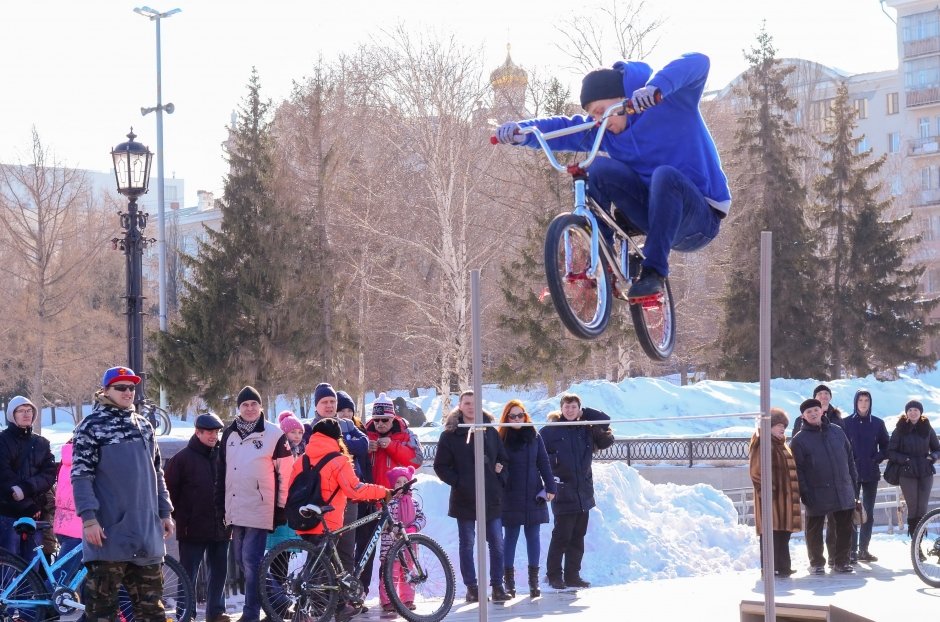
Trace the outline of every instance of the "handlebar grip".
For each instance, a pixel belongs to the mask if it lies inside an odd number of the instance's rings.
[[[491,136],[490,138],[490,142],[492,145],[496,145],[500,143],[499,142],[496,136]]]

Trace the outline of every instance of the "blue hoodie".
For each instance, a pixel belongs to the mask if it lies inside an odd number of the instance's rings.
[[[638,173],[648,186],[654,169],[664,165],[673,166],[687,176],[703,194],[710,205],[726,215],[730,207],[731,197],[726,176],[722,169],[717,149],[698,109],[711,63],[706,55],[691,52],[671,62],[654,74],[647,63],[635,61],[619,61],[612,67],[623,72],[624,92],[629,96],[638,88],[648,85],[657,87],[663,95],[662,103],[640,114],[627,116],[627,129],[619,134],[605,133],[601,147],[611,158],[622,162]],[[548,145],[559,151],[587,151],[593,142],[596,130],[555,138]],[[572,117],[559,116],[519,122],[522,127],[535,125],[544,133],[590,121],[589,117],[576,115]],[[539,148],[538,141],[531,135],[527,135],[523,146]]]

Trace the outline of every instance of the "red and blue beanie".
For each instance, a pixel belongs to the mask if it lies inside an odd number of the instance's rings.
[[[121,381],[128,381],[136,385],[140,383],[141,378],[135,374],[133,370],[127,367],[117,366],[119,367],[113,367],[105,371],[102,380],[102,387],[107,387],[116,382]]]

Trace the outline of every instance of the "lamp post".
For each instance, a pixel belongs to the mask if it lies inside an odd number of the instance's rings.
[[[159,328],[161,332],[167,331],[167,296],[165,208],[164,197],[163,124],[163,110],[172,115],[175,108],[172,103],[162,104],[161,36],[161,20],[182,11],[177,8],[162,13],[147,6],[133,8],[134,12],[148,18],[156,23],[156,65],[157,87],[157,102],[155,107],[141,107],[142,116],[155,111],[157,122],[157,195],[158,239],[157,243],[158,255]],[[166,395],[161,386],[160,395],[160,406],[166,409]]]
[[[116,146],[111,152],[116,179],[118,192],[128,198],[128,208],[126,213],[119,213],[125,237],[112,239],[115,246],[124,252],[126,258],[127,352],[128,365],[143,379],[136,387],[135,404],[140,405],[145,395],[146,375],[143,371],[143,319],[142,266],[143,248],[153,240],[143,239],[143,230],[146,225],[148,214],[138,212],[137,198],[148,191],[152,154],[146,146],[135,141],[136,136],[131,128],[127,141]]]

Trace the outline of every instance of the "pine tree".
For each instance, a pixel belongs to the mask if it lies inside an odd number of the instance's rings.
[[[736,135],[736,148],[729,167],[735,193],[733,209],[736,213],[731,248],[731,269],[728,292],[724,300],[725,314],[720,338],[722,371],[726,377],[738,380],[756,380],[759,369],[759,240],[761,231],[768,230],[773,233],[773,263],[771,329],[772,333],[771,372],[775,377],[821,377],[825,370],[823,359],[825,332],[821,323],[817,286],[821,269],[814,255],[816,239],[803,217],[808,195],[800,181],[797,166],[801,156],[793,139],[796,129],[787,118],[796,105],[788,93],[785,81],[792,69],[781,67],[769,35],[762,29],[757,38],[757,45],[745,55],[750,64],[742,87],[743,110]]]

